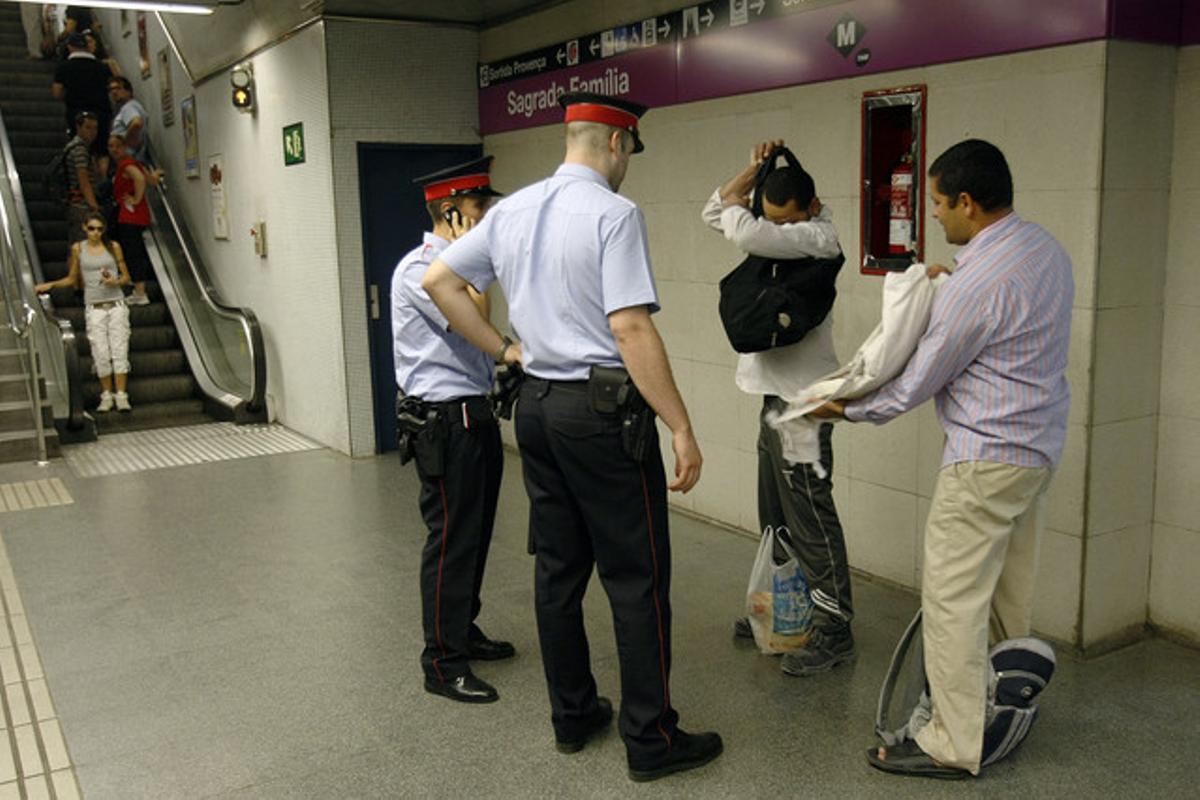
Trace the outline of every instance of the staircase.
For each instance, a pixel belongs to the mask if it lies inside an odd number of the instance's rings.
[[[18,3],[0,3],[0,106],[8,131],[45,279],[53,280],[66,275],[67,235],[63,207],[44,193],[42,178],[45,166],[66,142],[63,105],[50,94],[55,62],[28,60]],[[128,391],[133,409],[132,413],[94,413],[99,433],[194,424],[211,421],[180,344],[175,326],[156,282],[147,283],[150,305],[130,307],[131,339]],[[71,289],[56,289],[51,293],[56,315],[70,321],[75,330],[84,373],[89,376],[83,388],[85,406],[93,409],[99,400],[100,386],[94,374],[85,329],[82,295]]]
[[[32,460],[38,457],[35,423],[31,411],[31,402],[25,368],[28,357],[25,340],[19,339],[7,325],[0,327],[0,462],[8,462]],[[39,378],[42,403],[42,421],[48,457],[59,456],[59,440],[54,425],[52,407],[47,399],[44,381]]]

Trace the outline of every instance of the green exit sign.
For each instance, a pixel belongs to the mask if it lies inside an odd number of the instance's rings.
[[[287,166],[304,163],[306,159],[306,154],[303,129],[303,123],[296,123],[283,128],[283,142],[284,164]]]

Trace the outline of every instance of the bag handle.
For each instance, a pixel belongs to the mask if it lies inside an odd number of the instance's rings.
[[[753,196],[751,210],[755,217],[761,217],[763,213],[762,206],[762,187],[766,179],[776,167],[776,162],[780,156],[784,158],[788,166],[799,170],[803,170],[796,156],[785,146],[780,145],[772,149],[767,157],[759,167],[755,175]]]

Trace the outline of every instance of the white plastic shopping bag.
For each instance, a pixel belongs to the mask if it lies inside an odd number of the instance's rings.
[[[786,534],[787,528],[765,527],[747,591],[746,610],[756,643],[764,654],[776,654],[798,649],[805,644],[810,634],[813,609],[807,584],[799,567],[798,561],[781,534]],[[784,564],[776,564],[774,557],[776,550],[787,553],[788,557]]]

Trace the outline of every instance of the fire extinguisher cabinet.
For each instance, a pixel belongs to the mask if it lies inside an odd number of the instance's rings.
[[[862,105],[861,272],[869,274],[882,274],[903,269],[924,258],[924,205],[927,189],[925,179],[925,132],[926,86],[917,85],[863,93]]]

